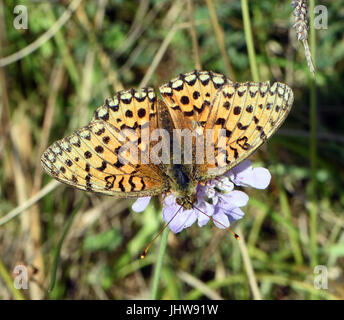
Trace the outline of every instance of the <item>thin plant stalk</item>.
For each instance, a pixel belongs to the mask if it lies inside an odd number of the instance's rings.
[[[244,22],[244,27],[246,42],[248,50],[251,71],[253,80],[257,82],[260,81],[255,51],[249,13],[249,9],[247,0],[241,0],[243,20]],[[285,215],[286,220],[291,223],[292,218],[290,205],[285,192],[278,178],[277,184],[279,191],[279,198],[282,209]],[[295,234],[291,228],[287,228],[288,235],[291,241],[293,254],[297,264],[302,264],[303,262],[302,251],[297,238]],[[274,159],[274,153],[273,156]]]
[[[55,253],[50,276],[50,281],[48,289],[49,294],[53,290],[55,286],[57,270],[60,257],[60,253],[65,239],[77,213],[78,213],[85,197],[84,194],[74,208],[68,219],[66,224],[63,230],[62,235],[58,243]]]
[[[161,275],[163,260],[167,245],[167,241],[169,232],[169,228],[166,228],[163,232],[160,245],[158,256],[155,268],[152,286],[151,293],[151,297],[152,301],[157,299],[158,288]]]
[[[201,64],[199,50],[197,35],[194,18],[194,10],[192,0],[187,0],[187,6],[189,14],[189,19],[191,24],[190,28],[190,32],[192,41],[193,53],[194,54],[195,66],[197,70],[201,70],[202,69]]]
[[[298,234],[293,228],[289,227],[287,227],[288,236],[290,240],[291,250],[292,250],[295,262],[298,265],[302,265],[304,261],[303,262],[302,250],[299,242],[299,238]],[[279,199],[281,207],[285,220],[287,220],[290,224],[288,225],[292,225],[292,214],[290,206],[287,195],[281,184],[280,177],[277,177],[276,180],[279,191]]]
[[[245,238],[244,238],[242,230],[239,226],[237,230],[240,235],[241,233],[241,235],[239,243],[239,247],[243,260],[250,287],[254,300],[262,300],[262,295],[259,288],[256,278],[256,277],[248,251]]]
[[[25,298],[23,294],[19,290],[14,287],[14,283],[12,278],[1,259],[0,260],[0,279],[2,279],[14,298],[14,299],[19,300],[25,300]]]
[[[257,63],[253,40],[251,25],[250,21],[249,10],[247,0],[242,0],[241,2],[243,23],[244,23],[244,28],[246,43],[248,51],[251,73],[254,81],[259,82],[259,76]],[[247,249],[246,244],[244,239],[241,239],[239,245],[240,251],[243,259],[251,290],[252,293],[255,300],[261,300],[262,298],[256,279],[255,275]]]
[[[310,242],[311,264],[313,267],[317,265],[317,217],[316,188],[316,180],[317,158],[317,142],[316,131],[317,127],[316,110],[316,84],[315,77],[310,77],[310,156],[311,178],[311,186],[310,191],[311,195],[310,216]],[[314,25],[314,12],[315,2],[314,0],[310,0],[309,4],[310,4],[310,43],[311,53],[313,58],[314,66],[316,63],[315,59],[316,51],[316,37]]]
[[[213,0],[206,0],[211,22],[214,30],[217,43],[222,56],[226,71],[227,75],[231,80],[235,81],[236,79],[234,71],[227,51],[225,45],[225,39],[224,32],[222,28],[219,23],[214,5]]]
[[[258,66],[257,64],[255,51],[252,33],[251,24],[250,20],[248,4],[247,0],[241,0],[242,13],[246,43],[248,52],[249,58],[250,67],[253,80],[253,81],[258,82],[260,77],[259,78]]]

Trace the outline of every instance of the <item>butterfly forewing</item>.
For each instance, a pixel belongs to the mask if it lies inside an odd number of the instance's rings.
[[[165,102],[169,109],[173,121],[177,129],[186,129],[194,130],[196,126],[204,126],[207,119],[214,99],[217,91],[223,86],[231,82],[224,75],[206,71],[195,71],[189,73],[183,74],[160,87],[160,91]]]
[[[217,93],[205,127],[207,129],[213,129],[215,138],[215,146],[219,141],[220,128],[224,130],[221,137],[225,139],[226,157],[225,161],[220,161],[222,156],[215,147],[215,152],[216,164],[206,163],[200,167],[201,176],[204,175],[205,179],[222,174],[232,168],[251,154],[277,130],[287,116],[293,103],[293,94],[291,89],[287,85],[280,83],[274,83],[271,87],[269,82],[254,83],[248,82],[246,83],[238,83],[228,84],[222,87]]]

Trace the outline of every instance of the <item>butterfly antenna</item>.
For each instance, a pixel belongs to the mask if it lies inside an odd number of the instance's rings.
[[[229,228],[227,227],[222,223],[218,221],[201,210],[195,206],[190,202],[189,202],[192,206],[195,210],[196,209],[205,215],[212,220],[212,221],[217,223],[224,227],[226,230],[232,233],[236,240],[240,240],[240,236],[234,232]]]
[[[180,211],[182,208],[182,206],[180,206],[180,207],[177,211],[169,221],[159,232],[150,242],[146,248],[141,255],[141,259],[144,259],[146,257],[147,253],[151,246],[154,242],[168,226],[171,222],[176,216]]]

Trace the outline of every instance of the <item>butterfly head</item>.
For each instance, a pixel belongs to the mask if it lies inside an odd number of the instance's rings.
[[[176,198],[176,203],[181,206],[186,210],[189,210],[194,208],[194,205],[193,205],[196,201],[197,200],[197,196],[196,193],[194,193],[190,195],[183,195]]]

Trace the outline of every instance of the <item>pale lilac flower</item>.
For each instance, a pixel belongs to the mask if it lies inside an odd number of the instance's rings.
[[[164,221],[169,222],[169,227],[174,233],[178,233],[184,229],[189,227],[197,221],[198,226],[202,227],[207,224],[211,217],[215,220],[214,223],[217,227],[223,229],[229,226],[231,222],[242,218],[245,214],[240,208],[246,205],[249,198],[246,193],[238,190],[234,190],[234,185],[246,187],[251,187],[259,189],[264,189],[269,185],[271,178],[269,171],[264,168],[252,168],[250,160],[246,160],[225,174],[214,179],[208,181],[205,186],[199,184],[197,187],[197,200],[195,204],[196,208],[188,210],[180,209],[180,205],[176,204],[176,197],[172,194],[165,197],[163,201],[164,207],[162,213]],[[132,209],[137,212],[144,211],[150,202],[150,197],[139,198],[133,205]]]
[[[150,201],[151,197],[147,196],[149,197],[143,197],[139,198],[134,202],[132,206],[132,210],[136,212],[143,212],[147,207]]]
[[[244,161],[229,171],[225,175],[227,176],[233,181],[235,185],[239,186],[250,187],[248,186],[258,189],[266,189],[269,184],[271,179],[271,175],[268,169],[260,167],[258,168],[252,168],[250,160],[244,160]]]

